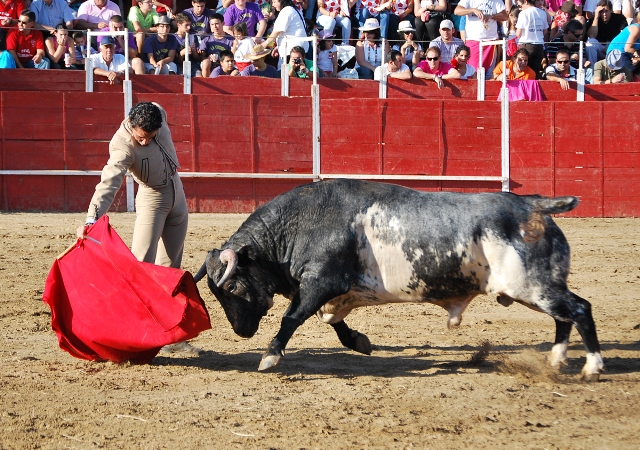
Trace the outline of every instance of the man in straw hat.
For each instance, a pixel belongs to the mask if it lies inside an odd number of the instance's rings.
[[[265,57],[270,54],[270,49],[264,49],[260,44],[253,47],[251,52],[244,56],[253,62],[239,73],[242,76],[255,76],[271,78],[280,78],[280,72],[273,66],[266,64]]]

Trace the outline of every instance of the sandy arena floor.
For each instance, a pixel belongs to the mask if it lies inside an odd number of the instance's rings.
[[[552,318],[517,305],[504,309],[493,298],[479,297],[471,304],[458,331],[446,330],[446,311],[431,305],[396,305],[356,310],[346,319],[350,326],[368,335],[376,350],[369,357],[342,348],[332,328],[311,318],[292,338],[282,364],[274,372],[257,373],[261,355],[276,332],[287,301],[280,297],[252,340],[237,337],[204,283],[200,286],[214,326],[192,342],[207,351],[200,357],[159,356],[146,366],[80,361],[60,350],[50,326],[50,310],[41,300],[44,281],[54,258],[74,241],[74,229],[82,222],[84,214],[16,214],[0,214],[0,449],[187,448],[328,449],[427,449],[627,449],[640,447],[640,219],[557,219],[573,247],[571,289],[591,302],[607,369],[598,383],[586,384],[578,379],[586,354],[577,332],[573,331],[569,365],[557,374],[545,362],[555,334]],[[183,267],[195,273],[203,261],[207,250],[217,247],[236,230],[246,216],[203,214],[191,216]],[[129,244],[134,214],[111,214],[111,223]],[[493,349],[479,366],[469,362],[487,340]]]

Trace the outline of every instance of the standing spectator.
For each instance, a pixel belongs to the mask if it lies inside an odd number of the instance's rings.
[[[384,74],[388,77],[407,80],[412,76],[410,68],[404,62],[405,60],[402,54],[396,50],[391,50],[388,55],[388,61],[386,65],[376,67],[374,74],[374,80],[381,81]]]
[[[57,25],[50,37],[45,39],[45,47],[46,55],[50,62],[50,69],[76,69],[75,41],[69,36],[65,23],[61,23]]]
[[[246,23],[249,37],[256,37],[259,43],[267,30],[267,23],[258,4],[244,0],[235,0],[233,4],[228,7],[224,14],[224,32],[231,35],[233,34],[232,26],[240,22]]]
[[[137,48],[137,44],[134,34],[128,31],[127,35],[129,63],[136,74],[145,74],[144,64],[140,56],[140,54]],[[109,21],[109,27],[101,31],[124,31],[126,30],[123,17],[119,15],[113,15]],[[114,36],[115,42],[115,53],[124,55],[124,50],[125,44],[123,36]]]
[[[465,34],[466,38],[465,43],[471,50],[470,64],[478,70],[480,56],[479,53],[479,41],[497,40],[498,34],[497,21],[503,21],[508,20],[508,13],[502,0],[460,0],[455,10],[455,14],[459,16],[466,16],[465,29]],[[490,45],[483,47],[482,62],[482,66],[485,70],[489,70],[493,67],[496,54],[495,46]]]
[[[506,73],[507,80],[535,80],[537,76],[535,71],[528,66],[529,60],[529,52],[524,48],[519,48],[511,59],[506,61],[506,69],[503,68],[502,60],[499,62],[493,72],[493,79],[502,82]]]
[[[6,46],[6,39],[4,35],[0,34],[0,69],[16,69],[16,64],[10,52],[7,51]]]
[[[190,35],[191,19],[186,15],[182,13],[178,13],[175,17],[175,21],[177,25],[177,29],[175,36],[178,43],[178,47],[175,60],[178,70],[178,74],[183,74],[183,64],[186,59],[186,54],[189,50],[189,60],[191,63],[191,75],[195,76],[197,72],[201,70],[198,51],[195,41],[195,36]]]
[[[536,75],[537,79],[541,77],[542,67],[542,62],[545,56],[544,49],[548,28],[546,12],[540,9],[535,7],[535,0],[525,0],[521,8],[516,25],[516,34],[520,47],[526,49],[528,53],[529,66]]]
[[[464,43],[461,39],[453,36],[455,30],[453,22],[450,20],[444,20],[440,22],[440,36],[432,41],[429,45],[429,47],[438,47],[441,52],[441,61],[443,62],[450,63],[454,56],[458,47]]]
[[[547,80],[559,82],[563,90],[569,90],[569,85],[568,81],[576,81],[576,75],[577,73],[575,68],[571,66],[571,59],[569,51],[563,49],[557,50],[555,63],[548,65],[545,70],[545,73]]]
[[[440,60],[441,53],[439,47],[430,47],[426,53],[426,60],[422,61],[414,70],[413,74],[416,78],[429,79],[434,81],[440,90],[444,86],[443,79],[460,79],[460,73],[448,63],[442,62]]]
[[[274,67],[265,63],[265,57],[270,54],[270,50],[266,49],[259,45],[252,48],[252,52],[245,56],[253,62],[239,73],[242,76],[254,76],[272,78],[280,78],[280,72]]]
[[[183,13],[191,18],[191,28],[190,33],[198,35],[209,34],[213,31],[209,27],[210,19],[215,12],[205,7],[205,0],[192,0],[192,7],[184,10]]]
[[[177,74],[177,67],[174,61],[178,45],[177,39],[174,35],[169,33],[171,21],[167,16],[160,16],[157,25],[157,34],[153,34],[145,40],[143,53],[147,60],[145,63],[145,69],[147,73],[155,72],[156,75],[161,74]]]
[[[361,8],[358,15],[358,20],[360,25],[360,29],[365,26],[368,19],[373,18],[379,23],[381,38],[387,38],[390,12],[387,8],[390,6],[390,1],[382,2],[382,0],[361,0]]]
[[[586,55],[589,61],[593,64],[597,61],[603,59],[606,53],[606,45],[614,39],[627,25],[627,19],[621,14],[613,13],[613,8],[612,3],[608,0],[600,0],[595,10],[594,16],[591,20],[587,21],[587,32]]]
[[[153,3],[152,0],[142,0],[135,6],[130,9],[127,22],[127,27],[131,32],[135,32],[135,35],[138,51],[143,53],[144,43],[148,33],[157,33],[157,24],[160,17],[153,7]]]
[[[10,32],[7,37],[7,49],[11,54],[14,59],[17,68],[26,68],[49,69],[49,61],[45,56],[45,47],[42,33],[38,30],[33,29],[35,22],[35,14],[29,10],[23,10],[18,19],[18,29]]]
[[[87,0],[81,4],[78,10],[76,25],[77,28],[82,29],[100,30],[108,26],[108,23],[111,17],[116,14],[120,15],[121,13],[119,8],[115,3],[110,0]]]
[[[74,18],[72,9],[70,8],[65,0],[33,0],[29,8],[31,10],[36,14],[36,23],[35,28],[49,32],[53,32],[57,25],[61,23],[65,24],[68,30],[74,28]]]
[[[236,76],[240,75],[239,71],[235,67],[233,56],[233,53],[229,50],[225,50],[220,53],[219,57],[220,59],[220,65],[214,69],[209,77],[212,78],[216,78],[220,76]]]
[[[631,70],[623,65],[622,54],[621,50],[614,49],[606,55],[606,59],[599,61],[595,64],[593,78],[593,84],[611,84],[629,82],[633,81],[633,74]]]
[[[607,52],[608,53],[614,49],[619,49],[622,53],[622,57],[624,66],[630,69],[633,69],[633,65],[631,57],[636,49],[640,49],[640,24],[636,23],[633,23],[628,26],[612,40],[608,47]]]
[[[389,50],[388,42],[385,42],[385,49],[380,41],[380,27],[376,18],[369,18],[362,27],[358,28],[362,33],[362,37],[356,44],[355,53],[357,65],[356,70],[360,79],[373,79],[375,69],[382,64],[382,58],[383,54],[388,54]]]
[[[398,32],[403,34],[404,42],[401,44],[397,44],[392,47],[393,50],[400,51],[404,58],[405,63],[411,68],[417,65],[420,61],[422,53],[422,45],[415,40],[415,29],[408,20],[400,22],[398,28]]]
[[[466,80],[467,79],[476,79],[476,72],[475,68],[468,63],[469,58],[470,54],[470,49],[464,44],[457,47],[455,57],[451,60],[451,64],[461,75],[460,79]]]
[[[336,24],[340,24],[342,43],[346,46],[349,42],[351,31],[351,25],[350,10],[357,0],[318,0],[318,10],[316,18],[317,23],[326,31],[330,34],[333,34]],[[348,3],[347,8],[343,7],[344,2]]]
[[[446,0],[415,0],[414,4],[415,24],[417,32],[417,39],[426,44],[428,41],[432,41],[438,37],[438,32],[441,22],[445,19],[444,15],[447,9],[447,4]]]
[[[201,58],[201,64],[202,76],[206,78],[210,77],[212,70],[220,64],[220,53],[223,51],[230,51],[233,44],[233,40],[227,37],[223,31],[223,16],[215,12],[210,19],[209,24],[212,31],[212,35],[203,37],[198,50]]]
[[[73,33],[73,37],[75,49],[76,63],[76,67],[80,70],[85,70],[85,62],[87,50],[87,39],[85,33],[82,31],[77,31]],[[90,53],[95,54],[100,53],[92,47],[88,47]]]
[[[19,17],[22,12],[25,8],[25,6],[22,0],[0,0],[0,26],[9,28],[17,26]]]
[[[284,38],[307,37],[306,24],[300,12],[291,0],[272,0],[272,5],[279,13],[274,23],[272,31],[268,38],[263,42],[263,47],[267,48],[271,43],[276,42],[276,49],[272,54],[275,58],[282,50],[282,43]],[[288,42],[287,47],[289,49],[295,46],[301,46],[306,53],[309,49],[309,45],[308,41],[299,41],[293,40]]]
[[[111,36],[102,36],[100,40],[100,53],[90,56],[92,64],[94,75],[103,76],[107,78],[109,84],[119,84],[125,76],[125,71],[131,70],[123,55],[115,54],[115,39]]]

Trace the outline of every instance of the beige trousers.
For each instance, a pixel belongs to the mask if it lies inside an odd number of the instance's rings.
[[[183,187],[179,175],[175,174],[168,186],[160,188],[151,188],[139,185],[136,197],[136,218],[133,235],[132,246],[132,252],[137,260],[180,269],[188,223],[188,209]]]

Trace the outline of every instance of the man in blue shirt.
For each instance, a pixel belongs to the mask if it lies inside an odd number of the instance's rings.
[[[50,32],[53,32],[56,26],[60,23],[65,23],[65,24],[69,30],[74,29],[74,19],[71,8],[67,4],[66,0],[33,0],[29,8],[31,10],[36,14],[36,22],[34,28]]]

